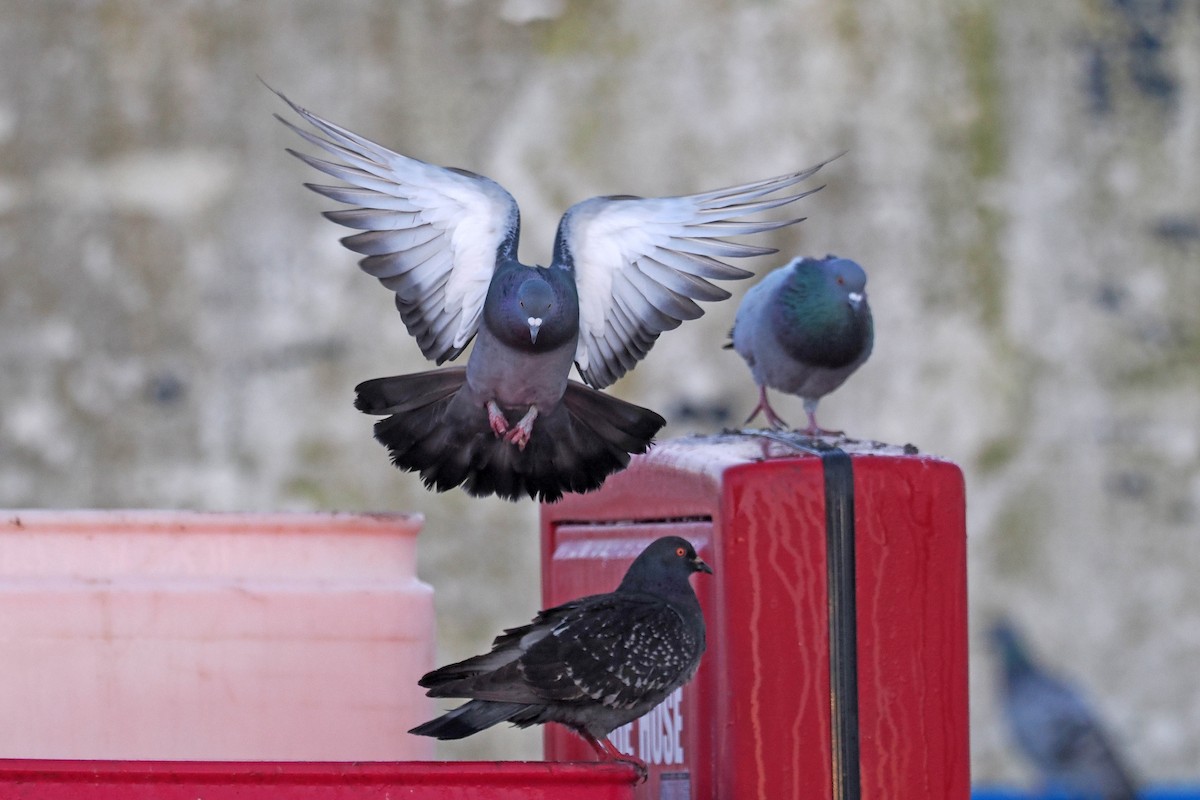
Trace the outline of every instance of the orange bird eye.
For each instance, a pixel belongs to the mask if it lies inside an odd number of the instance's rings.
[[[677,556],[682,557],[686,555],[686,549],[683,547],[677,547],[676,552]]]

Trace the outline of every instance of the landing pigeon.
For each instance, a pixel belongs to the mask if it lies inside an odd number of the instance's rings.
[[[837,388],[869,358],[873,344],[873,320],[865,289],[867,277],[861,266],[851,260],[829,255],[822,259],[801,257],[772,272],[747,292],[738,309],[729,345],[746,361],[759,388],[759,401],[745,423],[752,421],[761,410],[771,426],[778,429],[790,427],[768,404],[767,386],[802,397],[809,425],[802,431],[808,435],[841,435],[818,427],[815,414],[820,399]]]
[[[613,593],[588,596],[540,612],[530,625],[507,630],[494,640],[492,651],[430,672],[419,681],[432,697],[474,698],[469,702],[409,732],[448,740],[466,737],[505,720],[521,728],[555,721],[574,730],[587,741],[602,759],[634,760],[620,753],[606,738],[611,731],[649,712],[694,675],[705,648],[705,627],[701,609],[688,578],[693,572],[713,573],[686,539],[669,535],[652,542],[633,562]]]
[[[717,237],[763,233],[801,220],[754,221],[746,216],[784,206],[818,190],[785,192],[816,173],[824,164],[783,176],[689,196],[661,198],[595,197],[573,205],[561,218],[549,268],[518,263],[519,210],[512,196],[495,181],[462,169],[437,167],[393,152],[305,110],[279,95],[316,133],[276,117],[305,140],[335,157],[331,162],[291,150],[298,159],[350,186],[305,185],[318,194],[358,208],[325,212],[328,219],[361,232],[341,240],[348,249],[364,255],[359,266],[393,291],[402,320],[426,357],[439,365],[460,355],[473,339],[476,343],[465,367],[369,380],[357,386],[357,409],[386,417],[374,429],[399,469],[419,472],[426,486],[442,491],[461,485],[471,494],[556,501],[565,491],[588,492],[628,464],[630,454],[645,452],[665,420],[657,413],[594,391],[612,384],[645,356],[660,334],[704,313],[695,301],[717,301],[731,295],[708,281],[742,279],[752,274],[718,260],[763,255],[773,249],[725,241]],[[567,378],[573,361],[590,389]]]
[[[1136,796],[1135,784],[1093,711],[1074,688],[1038,667],[1031,658],[1012,625],[1000,620],[990,631],[991,641],[1001,661],[1002,704],[1017,746],[1036,768],[1044,783],[1075,796],[1098,800],[1133,800]]]

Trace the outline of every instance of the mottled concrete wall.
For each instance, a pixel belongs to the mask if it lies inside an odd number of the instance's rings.
[[[802,203],[809,220],[774,237],[786,254],[839,252],[867,265],[879,339],[873,360],[823,406],[822,422],[861,436],[912,443],[960,462],[969,476],[973,628],[999,609],[1012,613],[1051,660],[1086,682],[1146,775],[1185,779],[1200,761],[1200,580],[1200,430],[1200,5],[1192,0],[843,0],[743,3],[531,0],[390,2],[19,2],[0,12],[0,504],[11,506],[140,506],[215,509],[420,509],[429,516],[422,571],[437,587],[445,658],[476,650],[502,625],[522,622],[537,604],[535,508],[424,492],[416,479],[393,472],[349,398],[358,380],[423,366],[389,298],[335,242],[342,231],[316,215],[326,204],[298,187],[312,176],[281,151],[296,142],[269,115],[281,106],[258,82],[259,75],[318,112],[418,158],[472,168],[501,181],[523,205],[523,257],[545,263],[559,212],[594,193],[680,193],[775,174],[848,150],[824,175],[828,188]],[[732,301],[667,336],[615,392],[668,413],[674,434],[738,419],[752,404],[753,387],[736,356],[718,348],[732,319]],[[972,668],[973,746],[978,779],[1021,777],[994,719],[990,662],[981,656]],[[446,755],[530,755],[540,746],[538,734],[494,731]]]

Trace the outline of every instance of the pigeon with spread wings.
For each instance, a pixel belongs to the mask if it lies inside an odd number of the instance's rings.
[[[770,248],[730,242],[719,237],[763,233],[801,220],[748,220],[750,215],[784,206],[814,192],[794,189],[824,165],[744,185],[687,196],[661,198],[595,197],[573,205],[560,220],[550,267],[528,267],[517,260],[520,213],[512,196],[495,181],[462,169],[440,167],[398,154],[310,112],[279,95],[312,130],[278,119],[333,160],[288,150],[307,164],[346,185],[305,184],[311,190],[353,208],[325,212],[330,220],[361,232],[341,239],[345,247],[364,256],[359,266],[393,291],[400,316],[426,358],[439,364],[457,357],[476,340],[466,366],[370,380],[358,385],[356,407],[365,413],[387,416],[375,425],[375,438],[388,447],[397,468],[418,472],[427,486],[442,491],[461,485],[470,494],[555,501],[566,491],[587,492],[627,465],[631,454],[644,453],[665,421],[657,413],[596,391],[616,381],[644,357],[660,334],[704,313],[696,301],[723,300],[731,295],[709,281],[740,279],[752,274],[720,260],[774,253]],[[567,379],[573,362],[588,386]]]

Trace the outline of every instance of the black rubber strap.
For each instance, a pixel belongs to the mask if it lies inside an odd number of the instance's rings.
[[[858,705],[854,495],[853,465],[850,456],[837,447],[820,452],[823,464],[826,522],[831,701],[832,765],[832,797],[836,800],[861,800],[861,783],[859,741],[859,709]]]

